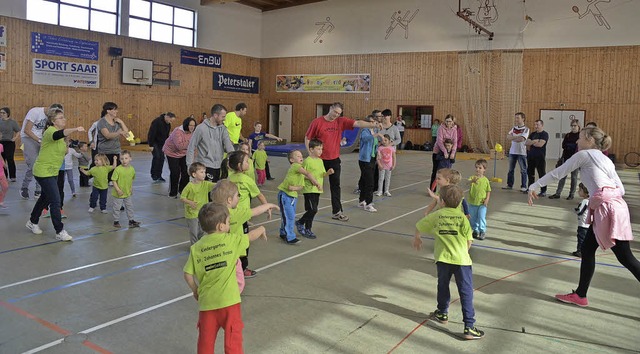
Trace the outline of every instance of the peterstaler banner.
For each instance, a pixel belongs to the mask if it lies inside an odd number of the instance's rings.
[[[231,74],[213,72],[213,89],[218,90],[235,92],[257,94],[259,93],[259,78],[257,77],[244,76]]]
[[[370,74],[312,74],[308,75],[277,75],[276,80],[276,88],[277,92],[303,92],[334,93],[338,92],[345,93],[369,93],[370,89]]]
[[[32,83],[42,85],[64,86],[90,88],[99,88],[99,65],[95,64],[79,63],[45,59],[38,58],[34,58],[32,63],[33,69]]]

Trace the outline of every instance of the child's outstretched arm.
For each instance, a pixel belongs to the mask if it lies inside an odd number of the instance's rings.
[[[424,214],[425,216],[432,212],[436,206],[438,202],[438,199],[434,199],[426,208],[424,212]]]
[[[260,200],[261,204],[268,204],[268,202],[265,196],[261,193],[256,197]]]
[[[263,238],[264,238],[266,242],[267,238],[266,233],[266,229],[263,225],[259,227],[250,231],[247,235],[249,239],[249,241],[253,241],[262,237]]]
[[[116,168],[117,166],[117,161],[118,157],[117,156],[113,156],[113,164],[112,162],[111,168],[112,170]]]
[[[321,187],[317,181],[310,172],[301,167],[300,167],[298,171],[298,172],[302,174],[315,186],[320,189],[321,189]]]
[[[88,170],[84,168],[80,168],[80,171],[87,176],[91,176],[91,172]]]
[[[186,282],[192,291],[193,295],[197,302],[198,298],[198,287],[194,277],[192,274],[184,273],[184,278]]]
[[[417,250],[421,250],[422,248],[422,240],[420,236],[420,232],[416,229],[415,231],[413,243],[413,247]]]
[[[252,213],[252,217],[254,217],[262,214],[266,212],[268,212],[268,219],[270,220],[272,216],[272,212],[271,214],[272,209],[280,210],[278,206],[272,203],[267,203],[251,209]]]

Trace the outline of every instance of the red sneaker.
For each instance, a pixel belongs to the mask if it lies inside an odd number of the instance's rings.
[[[248,268],[244,270],[244,274],[245,278],[252,278],[256,276],[257,274],[257,272]]]
[[[559,294],[555,295],[555,298],[560,301],[566,303],[574,304],[581,307],[587,307],[588,305],[588,301],[586,297],[581,297],[573,291],[571,291],[573,292],[565,295],[561,294]]]

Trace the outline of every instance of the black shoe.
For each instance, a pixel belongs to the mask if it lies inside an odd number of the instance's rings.
[[[267,180],[274,180],[276,179],[272,177],[268,177]]]
[[[574,196],[573,195],[569,195],[566,199],[567,200],[573,200],[574,198]]]
[[[299,243],[302,241],[297,238],[292,239],[294,240],[286,240],[286,243],[290,245],[294,245]]]
[[[23,199],[28,200],[30,196],[29,193],[28,189],[21,189],[21,190],[20,194]]]
[[[287,239],[286,235],[281,235],[283,234],[279,235],[282,240],[286,242],[287,240]]]
[[[164,178],[160,177],[156,180],[159,182],[166,182],[166,180]]]
[[[572,252],[572,254],[573,256],[581,258],[581,252],[579,251],[574,251],[576,252]]]
[[[472,327],[465,327],[464,332],[464,338],[470,340],[476,339],[480,339],[485,336],[484,335],[484,331],[480,330],[475,327],[471,328]]]
[[[117,228],[120,228],[121,226],[119,222],[120,221],[114,221],[113,226]]]
[[[442,324],[447,324],[448,322],[448,314],[446,313],[441,312],[440,310],[436,309],[435,311],[430,314],[429,313],[429,318],[437,321]]]
[[[538,197],[544,197],[547,195],[545,194],[547,193],[543,192],[539,194],[538,193]]]
[[[504,190],[512,190],[513,189],[512,186],[506,186],[501,188]]]
[[[478,240],[483,240],[487,237],[486,236],[485,232],[480,232],[478,235]]]
[[[474,230],[472,233],[472,237],[475,239],[478,238],[478,232]]]
[[[560,195],[558,194],[552,194],[554,195],[550,195],[549,198],[550,199],[559,199],[560,197]]]
[[[130,220],[129,223],[129,228],[135,228],[140,227],[140,222],[138,222],[134,220]]]

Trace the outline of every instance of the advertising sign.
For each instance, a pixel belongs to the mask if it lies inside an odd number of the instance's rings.
[[[181,64],[193,65],[198,66],[204,66],[214,68],[221,68],[221,55],[208,53],[204,53],[181,49]]]
[[[31,32],[31,51],[35,53],[60,56],[93,60],[98,60],[99,50],[99,43],[97,42],[46,34],[35,32]]]
[[[276,75],[276,88],[277,92],[296,92],[341,93],[369,93],[370,87],[370,74],[312,74],[308,75]]]
[[[259,92],[259,78],[255,77],[235,75],[234,74],[218,73],[213,72],[213,89],[218,90],[236,92],[258,94]]]
[[[95,64],[82,63],[34,58],[32,62],[33,73],[32,84],[76,87],[93,88],[99,88],[99,65]]]

